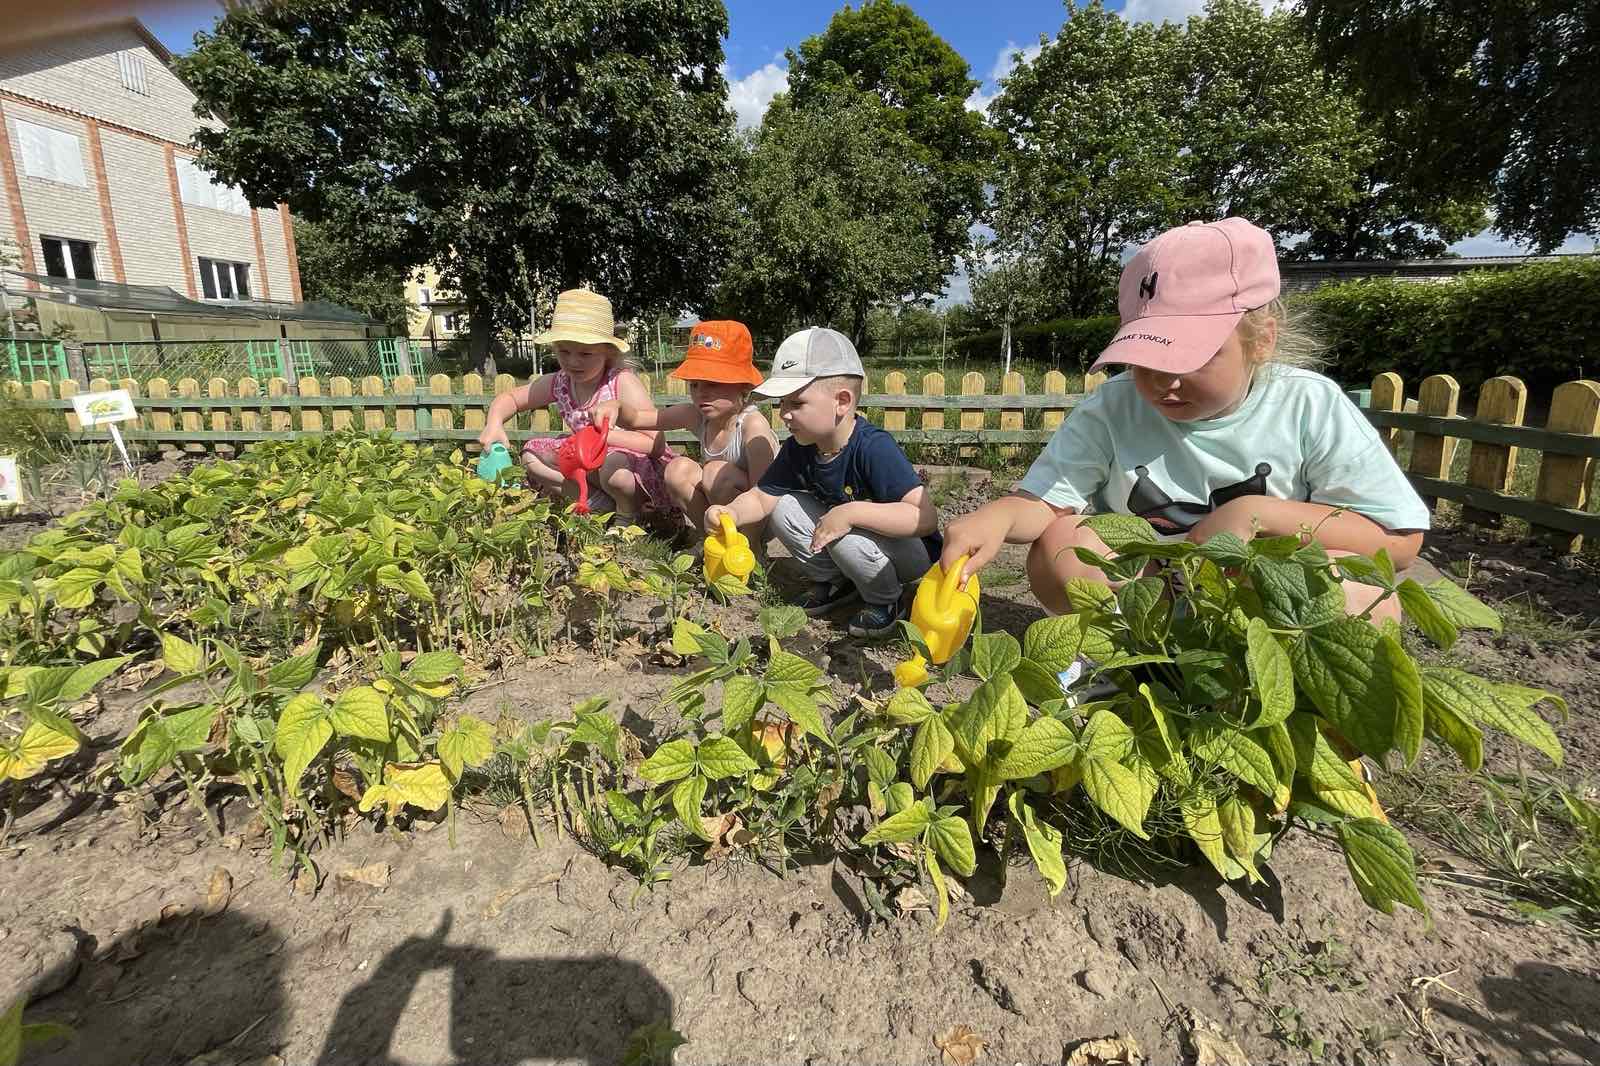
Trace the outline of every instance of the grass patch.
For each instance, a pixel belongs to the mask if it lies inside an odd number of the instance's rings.
[[[985,587],[992,590],[1002,589],[1012,587],[1024,582],[1026,578],[1025,572],[1020,569],[1005,567],[989,567],[984,571],[981,579]]]

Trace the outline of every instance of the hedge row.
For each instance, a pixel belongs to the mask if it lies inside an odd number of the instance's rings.
[[[1512,270],[1471,272],[1446,282],[1425,283],[1372,279],[1327,286],[1295,300],[1316,313],[1314,319],[1328,343],[1329,375],[1348,384],[1367,382],[1377,373],[1394,369],[1412,385],[1432,373],[1451,373],[1466,391],[1475,390],[1485,379],[1506,373],[1518,376],[1538,395],[1563,382],[1600,373],[1600,256],[1529,266]],[[1013,355],[1018,358],[1085,367],[1106,347],[1118,324],[1115,315],[1056,321],[1013,328]],[[990,357],[1000,350],[1000,332],[992,331],[960,339],[954,346],[964,357]]]

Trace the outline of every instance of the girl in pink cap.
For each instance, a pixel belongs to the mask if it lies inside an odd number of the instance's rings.
[[[1034,594],[1052,613],[1070,610],[1064,586],[1073,577],[1109,583],[1103,572],[1079,559],[1074,547],[1110,554],[1108,547],[1080,520],[1084,513],[1112,511],[1143,516],[1163,535],[1200,542],[1225,531],[1243,537],[1298,534],[1310,528],[1329,554],[1387,552],[1398,569],[1414,561],[1431,516],[1370,423],[1336,383],[1313,370],[1316,349],[1294,326],[1281,301],[1275,245],[1267,233],[1242,218],[1170,229],[1145,245],[1123,270],[1118,292],[1121,327],[1094,367],[1115,364],[1125,368],[1075,407],[1012,494],[950,524],[941,561],[947,567],[967,556],[963,581],[990,561],[1003,543],[1031,544],[1027,570]],[[1375,587],[1346,582],[1346,609],[1359,615],[1381,594]],[[1398,617],[1392,598],[1379,605],[1374,617]]]

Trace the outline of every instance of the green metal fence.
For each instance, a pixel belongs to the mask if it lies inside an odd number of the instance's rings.
[[[276,376],[290,381],[309,376],[323,378],[381,376],[386,383],[405,373],[421,378],[430,372],[426,348],[403,338],[350,338],[322,339],[257,339],[214,341],[139,341],[82,343],[83,377],[112,380],[132,379],[142,386],[154,377],[168,380],[253,377],[263,384]],[[0,373],[27,385],[39,380],[57,382],[74,375],[66,343],[35,339],[15,338],[0,340]]]

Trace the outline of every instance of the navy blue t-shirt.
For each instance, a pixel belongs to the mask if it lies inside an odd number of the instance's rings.
[[[809,492],[829,509],[857,499],[882,504],[898,502],[923,483],[892,435],[857,415],[854,429],[842,453],[824,462],[818,462],[816,445],[802,445],[792,437],[785,441],[757,487],[767,495],[779,497],[797,492]],[[937,530],[921,539],[929,553],[930,564],[942,554],[942,536]]]

